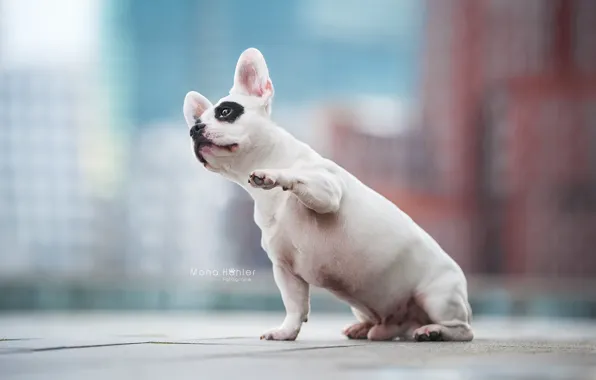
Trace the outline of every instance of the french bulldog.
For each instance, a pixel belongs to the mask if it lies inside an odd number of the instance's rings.
[[[214,105],[198,92],[190,91],[184,99],[183,113],[190,132],[192,149],[197,159],[209,170],[219,174],[243,187],[254,200],[254,220],[262,232],[261,243],[272,263],[274,278],[287,314],[280,326],[264,333],[260,339],[273,340],[295,340],[310,312],[310,286],[324,288],[351,306],[357,322],[342,331],[349,339],[437,341],[469,341],[473,339],[471,325],[472,313],[468,300],[466,277],[460,267],[433,238],[392,202],[370,188],[335,162],[325,158],[273,122],[271,118],[274,88],[265,59],[259,50],[250,47],[241,54],[236,65],[233,85],[229,93]]]

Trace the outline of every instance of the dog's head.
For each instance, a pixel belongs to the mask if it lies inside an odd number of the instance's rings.
[[[272,101],[274,93],[274,89],[264,57],[259,50],[251,48],[244,51],[237,62],[234,79],[234,83],[229,95],[221,99],[214,105],[206,98],[197,92],[192,91],[187,94],[184,101],[183,110],[184,116],[190,130],[194,152],[199,161],[208,169],[217,172],[227,171],[247,159],[256,150],[267,145],[271,130],[274,126],[270,119]]]

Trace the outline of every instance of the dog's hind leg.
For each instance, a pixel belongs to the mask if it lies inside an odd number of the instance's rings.
[[[393,340],[401,335],[403,335],[406,328],[404,325],[385,321],[379,322],[368,316],[363,312],[356,308],[352,307],[352,310],[359,322],[346,327],[342,333],[350,339],[367,339],[373,341],[388,341]]]
[[[473,340],[474,335],[469,323],[471,320],[471,310],[467,301],[461,294],[448,292],[438,292],[434,294],[427,294],[422,301],[422,306],[430,318],[434,323],[422,326],[413,331],[413,339],[417,341],[469,341]]]

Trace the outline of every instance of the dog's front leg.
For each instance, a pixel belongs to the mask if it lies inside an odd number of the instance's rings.
[[[281,293],[282,298],[286,311],[286,316],[281,326],[278,328],[268,331],[261,336],[261,339],[272,340],[295,340],[299,333],[303,322],[307,322],[310,307],[309,304],[309,285],[301,278],[292,273],[284,267],[274,264],[273,271],[275,281]]]
[[[324,214],[338,212],[342,196],[342,187],[339,178],[326,169],[322,168],[311,169],[257,170],[251,173],[249,179],[249,183],[254,187],[270,190],[276,187],[280,187],[286,191],[290,191],[307,207],[318,213]]]

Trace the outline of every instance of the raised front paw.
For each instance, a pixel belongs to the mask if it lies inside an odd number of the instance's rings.
[[[249,177],[248,181],[249,185],[250,183],[253,187],[267,190],[272,189],[277,186],[279,186],[278,180],[277,176],[273,173],[266,171],[261,170],[257,170],[252,172]]]
[[[300,330],[299,329],[281,328],[273,329],[268,331],[261,335],[260,339],[263,340],[292,341],[294,341],[297,337]]]

